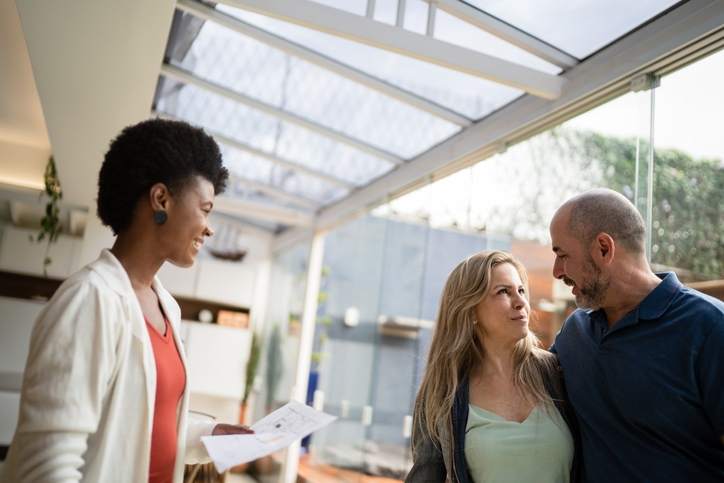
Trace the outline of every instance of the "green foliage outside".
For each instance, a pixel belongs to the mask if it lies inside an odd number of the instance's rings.
[[[652,231],[652,263],[675,270],[692,280],[724,278],[724,219],[724,161],[716,159],[696,159],[684,152],[674,149],[656,149],[654,160]],[[570,195],[595,186],[605,186],[622,193],[634,203],[637,147],[636,139],[620,138],[602,135],[598,133],[556,128],[529,146],[533,161],[528,167],[535,167],[539,189],[529,199],[531,210],[523,210],[528,221],[544,227],[551,214],[535,208],[540,199],[547,199],[545,191],[559,193],[561,202]],[[641,142],[638,147],[639,157],[645,158],[649,148],[648,142]]]
[[[693,278],[721,278],[724,274],[724,232],[722,220],[724,212],[724,167],[721,160],[711,159],[695,159],[686,153],[673,149],[656,149],[654,155],[654,167],[652,229],[652,263],[688,271]],[[578,137],[578,144],[587,158],[601,164],[602,184],[625,194],[632,193],[635,176],[636,141],[583,132],[572,134]],[[647,152],[648,146],[643,143],[638,150],[643,153]]]
[[[570,197],[594,187],[608,187],[626,195],[633,203],[636,189],[637,140],[633,138],[618,138],[597,133],[558,127],[513,147],[501,157],[482,163],[479,176],[485,186],[493,186],[507,195],[490,206],[474,207],[484,212],[476,229],[509,234],[518,239],[536,239],[543,243],[548,243],[548,224],[558,206]],[[699,159],[677,149],[656,149],[654,164],[652,231],[652,262],[660,269],[674,269],[686,281],[724,278],[724,161],[720,159]],[[643,160],[639,178],[644,182],[649,144],[642,141],[638,146],[639,159]]]

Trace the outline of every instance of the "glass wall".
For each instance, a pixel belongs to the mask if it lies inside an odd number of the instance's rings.
[[[274,255],[271,266],[268,304],[265,324],[257,335],[259,342],[259,361],[254,375],[252,394],[248,402],[251,407],[247,413],[249,418],[248,424],[261,418],[270,412],[285,404],[291,399],[300,344],[301,326],[310,250],[310,243],[301,243]],[[281,481],[285,450],[269,457],[258,460],[245,469],[261,481]]]
[[[656,89],[655,126],[654,144],[655,152],[652,241],[651,258],[656,270],[674,270],[681,280],[702,287],[713,287],[717,284],[700,282],[724,279],[724,138],[721,131],[721,108],[724,104],[724,52],[720,51],[700,61],[662,78],[660,86]],[[719,282],[719,294],[723,284]]]

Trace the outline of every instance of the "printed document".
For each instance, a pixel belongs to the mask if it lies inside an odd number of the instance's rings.
[[[317,411],[310,407],[296,401],[292,401],[266,416],[251,426],[255,434],[235,435],[207,436],[202,437],[202,441],[214,463],[218,472],[222,473],[231,467],[251,461],[287,447],[294,442],[331,423],[336,417]]]

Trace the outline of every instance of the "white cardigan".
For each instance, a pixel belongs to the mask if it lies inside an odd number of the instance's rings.
[[[4,465],[1,482],[117,482],[142,483],[148,481],[152,424],[156,387],[156,374],[153,350],[140,306],[125,270],[109,250],[103,250],[99,258],[72,276],[62,284],[39,316],[34,327],[23,381],[18,425]],[[188,377],[177,419],[178,438],[174,482],[182,482],[184,464],[199,462],[208,458],[199,437],[211,433],[214,423],[188,421]],[[182,362],[186,368],[185,354],[179,334],[181,309],[156,278],[153,285],[171,325]]]

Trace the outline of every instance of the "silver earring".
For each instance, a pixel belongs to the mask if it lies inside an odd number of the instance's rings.
[[[477,323],[477,320],[473,320],[472,323],[474,325],[478,324]]]

